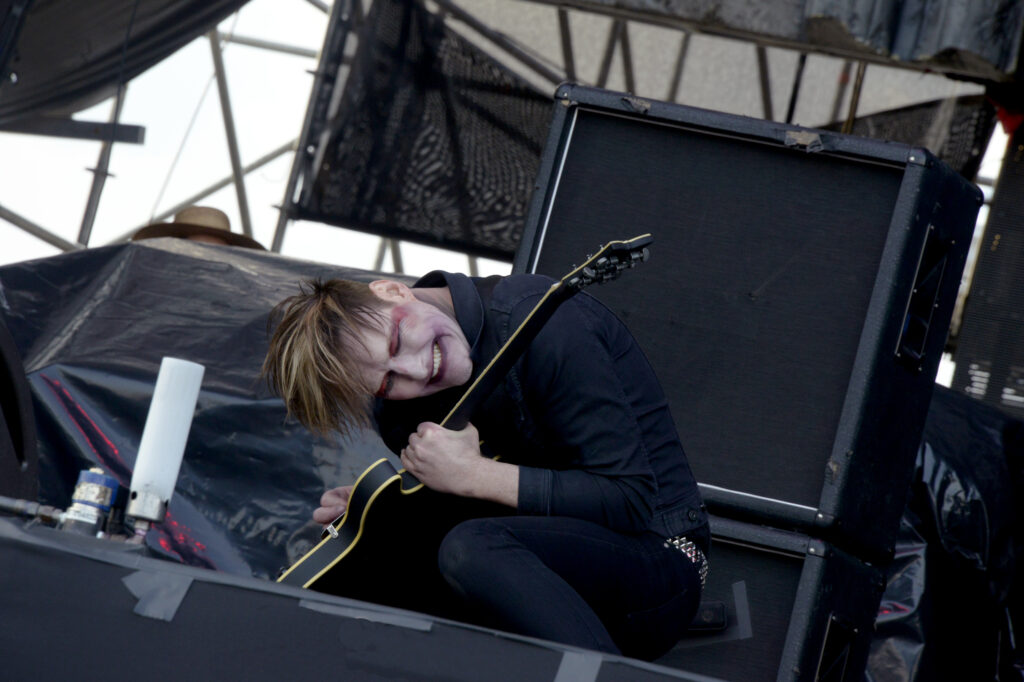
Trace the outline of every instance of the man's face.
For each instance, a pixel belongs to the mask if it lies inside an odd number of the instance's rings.
[[[377,287],[370,286],[381,300],[381,322],[359,332],[362,344],[352,343],[347,349],[363,364],[362,379],[375,395],[389,399],[402,400],[429,395],[450,387],[459,386],[467,382],[472,372],[469,344],[456,320],[438,307],[415,298],[408,287]]]

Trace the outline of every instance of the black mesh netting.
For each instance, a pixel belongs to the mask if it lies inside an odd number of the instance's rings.
[[[855,135],[898,142],[926,148],[966,178],[973,180],[977,173],[996,123],[996,109],[984,95],[973,95],[931,101],[856,118],[851,132]],[[843,123],[835,123],[825,128],[832,130],[841,130]]]
[[[298,203],[299,217],[510,261],[517,247],[551,116],[551,98],[540,93],[444,25],[443,21],[416,2],[376,0],[364,25],[337,117],[331,122],[315,180]]]

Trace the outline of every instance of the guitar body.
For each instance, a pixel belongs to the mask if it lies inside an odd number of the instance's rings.
[[[451,594],[438,569],[438,549],[446,534],[462,520],[510,514],[511,510],[499,505],[435,492],[427,488],[406,470],[398,470],[385,458],[372,464],[355,483],[345,514],[331,524],[324,539],[278,578],[278,582],[348,597],[457,619]],[[612,242],[553,285],[468,388],[440,425],[450,429],[461,429],[498,384],[560,304],[589,284],[606,282],[647,259],[651,235],[642,235],[631,240]]]
[[[465,519],[507,514],[509,510],[497,505],[436,492],[424,486],[404,470],[398,470],[385,458],[374,463],[362,474],[353,488],[347,512],[332,524],[338,537],[326,533],[321,543],[279,578],[279,582],[301,586],[325,593],[448,617],[456,616],[449,589],[438,571],[437,553],[444,536],[457,524]]]

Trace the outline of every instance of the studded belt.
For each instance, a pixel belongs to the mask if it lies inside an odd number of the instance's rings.
[[[699,575],[702,591],[705,586],[707,577],[709,570],[709,564],[703,551],[694,542],[690,540],[684,535],[681,535],[665,540],[664,546],[674,548],[682,552],[694,565],[697,569]]]

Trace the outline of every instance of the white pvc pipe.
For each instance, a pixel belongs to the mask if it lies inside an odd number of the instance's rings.
[[[156,495],[165,505],[169,502],[175,487],[205,368],[199,364],[171,357],[163,357],[150,407],[140,443],[130,487],[131,493],[150,493]]]

